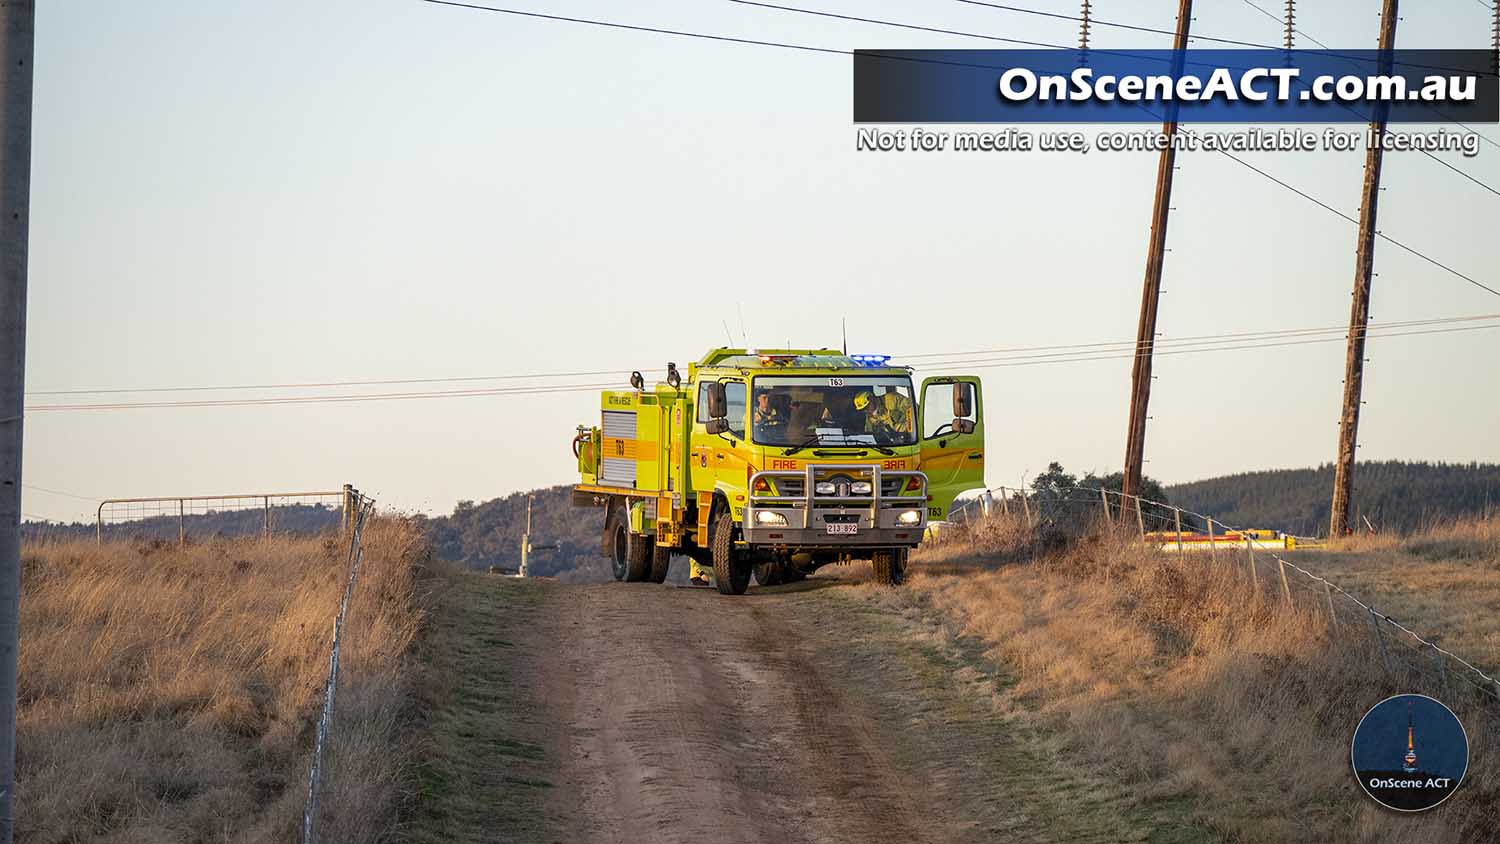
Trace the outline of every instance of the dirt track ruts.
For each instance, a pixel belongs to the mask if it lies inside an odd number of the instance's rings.
[[[777,595],[731,600],[688,589],[652,589],[606,586],[556,588],[549,599],[562,612],[549,614],[555,653],[567,668],[550,672],[546,687],[558,719],[563,785],[555,799],[574,802],[574,836],[583,841],[739,842],[934,841],[930,803],[893,769],[866,717],[825,680]]]

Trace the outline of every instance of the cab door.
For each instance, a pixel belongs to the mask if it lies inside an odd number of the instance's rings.
[[[919,468],[927,475],[931,499],[928,504],[928,520],[945,520],[954,499],[963,491],[984,488],[984,433],[980,379],[975,376],[941,376],[924,379],[921,386],[922,399],[919,410],[919,429],[922,435]]]

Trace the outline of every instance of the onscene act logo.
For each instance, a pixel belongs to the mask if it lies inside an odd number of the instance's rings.
[[[1385,699],[1368,711],[1355,730],[1351,754],[1354,771],[1364,791],[1380,804],[1394,810],[1412,812],[1430,809],[1447,799],[1460,784],[1467,770],[1469,749],[1466,732],[1456,716],[1445,704],[1424,695],[1404,694]]]

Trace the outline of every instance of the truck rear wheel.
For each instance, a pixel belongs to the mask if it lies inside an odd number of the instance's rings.
[[[751,565],[735,553],[733,542],[733,520],[729,511],[726,509],[719,512],[712,523],[710,541],[712,552],[715,586],[722,595],[742,595],[747,590],[751,574]]]
[[[875,582],[884,585],[898,585],[903,581],[906,555],[904,549],[891,549],[874,552],[872,556],[872,564]]]
[[[658,544],[653,547],[649,581],[658,584],[664,583],[669,573],[672,556],[672,551],[670,547],[665,547]]]
[[[654,541],[648,536],[627,532],[626,570],[624,579],[628,582],[645,582],[651,574]]]

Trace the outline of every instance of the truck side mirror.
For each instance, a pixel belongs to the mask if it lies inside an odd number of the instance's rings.
[[[712,418],[704,424],[706,432],[711,435],[717,435],[725,433],[729,430],[729,423],[727,419],[721,416],[716,418]]]
[[[973,433],[976,427],[974,420],[961,418],[955,418],[952,423],[952,429],[954,433],[961,434],[969,434]]]
[[[727,401],[725,384],[721,382],[711,382],[708,386],[708,416],[715,421],[727,417]]]
[[[972,392],[968,383],[961,382],[953,384],[953,416],[958,417],[969,417],[973,415],[972,398]],[[958,431],[958,425],[954,424],[954,429]]]

